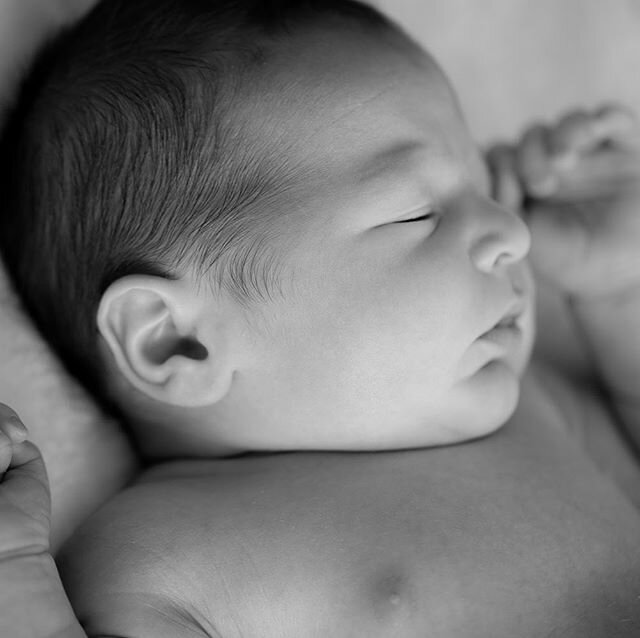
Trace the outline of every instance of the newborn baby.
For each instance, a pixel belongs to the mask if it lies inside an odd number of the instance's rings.
[[[89,636],[422,637],[634,636],[640,629],[640,502],[640,473],[632,447],[639,442],[640,311],[640,136],[634,118],[620,106],[569,115],[551,127],[532,127],[515,149],[499,148],[489,156],[489,170],[467,131],[452,89],[434,60],[380,14],[354,2],[230,2],[107,0],[38,60],[6,133],[2,190],[7,199],[0,239],[8,268],[35,319],[69,366],[126,415],[141,450],[155,465],[87,522],[58,557],[65,586],[81,624]],[[593,366],[571,377],[534,357],[534,285],[527,258],[533,235],[534,266],[566,296]],[[46,525],[40,525],[27,557],[41,559],[51,591],[61,592],[46,546]],[[12,473],[41,465],[35,449],[20,436],[4,446],[14,454]],[[48,617],[82,636],[62,602]],[[9,505],[30,499],[29,484]],[[14,512],[16,536],[24,521]]]

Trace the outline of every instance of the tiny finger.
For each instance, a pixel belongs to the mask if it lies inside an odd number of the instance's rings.
[[[0,429],[0,474],[4,472],[8,466],[11,458],[12,452],[12,442],[10,438]]]
[[[13,446],[13,456],[9,467],[4,476],[3,483],[3,490],[5,497],[9,497],[16,503],[21,503],[21,509],[33,519],[40,522],[44,529],[49,529],[51,511],[49,482],[45,465],[39,449],[28,440]]]
[[[24,441],[14,447],[14,454],[10,466],[13,470],[20,469],[25,473],[28,473],[39,480],[47,479],[47,475],[43,459],[40,450],[35,444],[30,441]]]
[[[497,144],[487,152],[486,157],[491,179],[491,195],[493,199],[508,209],[517,210],[521,207],[523,198],[522,189],[517,174],[515,155],[515,149],[507,144]]]
[[[536,196],[543,197],[552,194],[556,187],[557,179],[550,160],[549,137],[549,129],[541,124],[537,124],[528,129],[523,136],[517,150],[516,159],[519,174],[525,184],[527,193]]]
[[[555,166],[563,168],[569,168],[574,165],[580,155],[600,143],[594,124],[595,118],[583,110],[577,110],[569,113],[560,118],[555,126],[551,130],[549,138],[550,148]]]
[[[0,431],[10,439],[14,443],[19,443],[23,441],[28,437],[28,433],[27,429],[15,411],[5,404],[0,403]]]
[[[639,122],[633,110],[625,106],[615,103],[611,103],[599,107],[594,113],[594,117],[593,126],[595,135],[597,135],[601,142],[607,141],[624,143],[627,142],[638,143],[640,137]]]

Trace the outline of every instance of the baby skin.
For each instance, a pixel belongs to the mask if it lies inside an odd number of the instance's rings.
[[[238,406],[240,416],[223,435],[211,425],[211,443],[243,452],[235,456],[171,461],[155,465],[93,516],[58,557],[65,586],[83,630],[60,611],[56,626],[75,636],[146,638],[207,637],[293,638],[358,637],[511,638],[636,636],[640,634],[640,468],[634,451],[640,443],[640,252],[640,148],[637,122],[621,107],[571,114],[553,125],[532,127],[515,146],[494,149],[485,163],[471,140],[446,78],[427,55],[412,48],[324,33],[316,40],[306,33],[304,52],[278,77],[310,79],[303,102],[282,115],[288,152],[303,176],[290,192],[304,192],[305,204],[292,224],[288,261],[291,289],[267,302],[264,316],[277,323],[252,340],[257,356],[237,377],[223,414]],[[540,333],[534,346],[534,272],[567,301],[577,344],[588,354],[577,366],[559,366],[566,353],[543,349],[548,335]],[[47,561],[45,526],[34,546],[37,560]],[[201,431],[181,449],[207,447]],[[0,497],[6,495],[18,463],[5,474]],[[19,498],[29,503],[32,486],[26,483]],[[297,294],[292,309],[284,310],[292,290]]]

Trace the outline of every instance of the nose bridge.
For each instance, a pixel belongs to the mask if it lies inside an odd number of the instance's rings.
[[[475,230],[473,242],[471,249],[471,257],[478,268],[486,271],[490,271],[498,266],[519,261],[526,256],[530,248],[531,238],[529,230],[525,223],[517,214],[502,207],[497,203],[487,198],[479,197],[474,207]]]

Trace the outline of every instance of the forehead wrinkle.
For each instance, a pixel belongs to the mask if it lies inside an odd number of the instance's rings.
[[[279,138],[284,151],[302,147],[313,148],[313,143],[329,129],[335,128],[340,123],[368,105],[373,103],[392,91],[394,87],[390,85],[380,89],[373,94],[361,99],[354,98],[348,95],[339,102],[340,106],[348,101],[348,105],[343,108],[330,119],[325,119],[330,106],[335,104],[335,96],[345,90],[339,87],[321,94],[316,97],[313,90],[305,89],[300,102],[300,109],[296,115],[300,115],[301,134],[292,139],[288,139],[286,132],[286,126],[282,128],[282,134]],[[301,91],[303,87],[297,87],[293,90]],[[339,110],[334,105],[332,111]],[[274,119],[274,123],[279,120]]]
[[[333,169],[342,129],[348,134],[357,131],[358,136],[350,147],[342,149],[350,156],[365,138],[377,137],[375,114],[369,107],[389,95],[402,88],[404,74],[390,74],[386,71],[374,69],[371,79],[378,84],[374,87],[353,77],[354,68],[350,62],[336,65],[314,65],[311,74],[292,71],[291,66],[282,64],[282,55],[276,55],[262,72],[256,76],[247,91],[241,110],[252,115],[243,127],[259,138],[268,135],[271,152],[278,152],[289,156],[290,167],[297,173],[312,177],[313,182],[324,179]],[[428,75],[439,68],[417,45],[403,37],[400,43],[394,41],[389,49],[394,67],[399,62]],[[297,40],[288,47],[277,47],[276,52],[290,53],[300,47],[302,51],[308,50],[308,43]],[[296,129],[296,135],[290,136],[291,126]],[[333,129],[339,129],[335,134],[326,136]],[[257,129],[255,121],[262,123]],[[310,62],[315,63],[317,59],[312,57]],[[349,77],[355,81],[345,82]],[[357,113],[363,114],[358,120]]]
[[[338,128],[340,124],[368,106],[380,100],[395,89],[393,84],[381,89],[374,94],[358,100],[350,99],[348,105],[332,118],[323,122],[322,104],[324,96],[318,101],[318,117],[320,121],[316,123],[308,119],[304,123],[309,123],[304,134],[291,141],[291,146],[298,149],[313,149],[314,158],[313,167],[313,175],[306,175],[316,180],[326,178],[325,171],[330,171],[335,167],[336,155],[332,145],[333,141],[341,137],[339,132],[327,138],[325,131]],[[378,181],[378,178],[389,174],[389,169],[397,165],[394,174],[408,168],[418,151],[424,150],[425,145],[419,141],[406,139],[391,143],[372,158],[364,157],[356,151],[360,144],[359,140],[363,135],[371,139],[380,135],[371,125],[367,125],[368,131],[362,125],[363,120],[355,123],[355,127],[362,129],[349,149],[342,149],[348,154],[343,157],[351,156],[355,166],[345,166],[344,176],[348,175],[359,184]],[[307,167],[308,152],[304,152],[299,158],[299,168]],[[347,124],[343,128],[349,130],[355,128]],[[322,151],[327,151],[326,157]],[[331,104],[330,96],[327,101]],[[362,158],[362,165],[358,158]]]
[[[327,126],[333,127],[343,120],[354,114],[354,112],[378,100],[382,97],[388,94],[392,90],[393,86],[389,86],[380,89],[370,96],[359,101],[349,99],[349,106],[342,112],[333,119],[328,122],[321,125],[313,131],[310,139],[313,139],[313,136],[320,131],[322,127]]]

